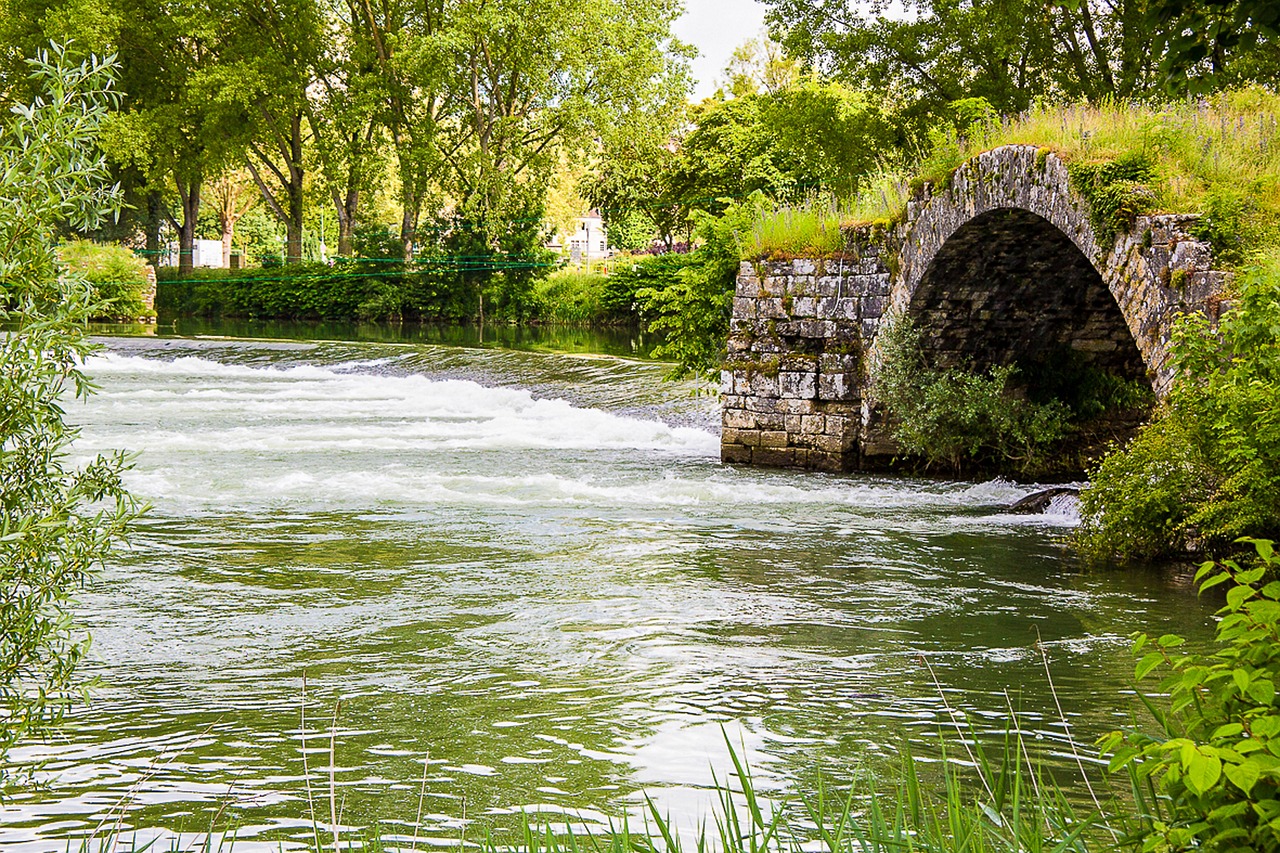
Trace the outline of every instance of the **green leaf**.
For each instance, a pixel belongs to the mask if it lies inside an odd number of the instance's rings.
[[[1135,680],[1142,680],[1157,666],[1164,661],[1164,655],[1160,652],[1150,652],[1141,659],[1135,667]]]
[[[1274,700],[1276,692],[1274,682],[1266,678],[1258,678],[1251,681],[1247,694],[1261,705],[1266,706],[1270,706]]]
[[[1179,646],[1185,644],[1185,639],[1177,635],[1171,634],[1165,634],[1159,638],[1158,645],[1163,648],[1170,648]]]
[[[1223,771],[1229,781],[1243,791],[1246,795],[1251,792],[1260,775],[1260,768],[1257,762],[1252,760],[1247,760],[1239,764],[1226,766]]]
[[[1198,795],[1204,794],[1217,783],[1222,774],[1222,765],[1220,759],[1214,755],[1205,755],[1199,750],[1194,750],[1195,753],[1187,768],[1185,777],[1188,788]]]
[[[1230,737],[1243,733],[1244,729],[1243,725],[1239,723],[1230,723],[1217,727],[1211,736],[1212,740]]]
[[[1237,575],[1237,581],[1242,584],[1251,585],[1262,579],[1267,569],[1260,567],[1242,572]]]
[[[1250,598],[1256,595],[1256,591],[1252,587],[1246,586],[1237,586],[1228,591],[1226,598],[1228,608],[1232,610],[1238,610],[1243,603]]]
[[[1248,672],[1238,668],[1232,671],[1232,677],[1238,689],[1243,693],[1247,692],[1250,682],[1250,676]]]

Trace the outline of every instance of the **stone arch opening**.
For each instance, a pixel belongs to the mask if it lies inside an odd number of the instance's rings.
[[[975,216],[948,237],[929,263],[911,297],[908,312],[920,333],[927,361],[938,368],[1018,365],[1034,396],[1037,383],[1072,381],[1054,372],[1094,369],[1127,380],[1145,379],[1148,371],[1121,309],[1097,269],[1070,237],[1045,218],[1021,208],[998,208]]]

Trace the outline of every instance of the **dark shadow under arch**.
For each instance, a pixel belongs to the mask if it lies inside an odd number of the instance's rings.
[[[910,302],[909,313],[920,332],[927,359],[934,367],[986,367],[1010,364],[1053,368],[1055,362],[1071,361],[1127,379],[1145,378],[1147,370],[1120,308],[1096,268],[1068,236],[1044,218],[1023,209],[1001,208],[974,217],[954,232],[941,247],[922,276]]]

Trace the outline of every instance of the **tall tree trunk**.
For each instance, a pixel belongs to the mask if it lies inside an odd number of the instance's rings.
[[[301,263],[303,259],[303,214],[302,191],[301,186],[289,187],[289,200],[288,219],[286,223],[286,235],[285,262],[291,264]]]
[[[222,268],[230,268],[230,262],[235,223],[232,219],[224,219],[221,225],[222,259]]]
[[[152,190],[146,194],[145,249],[148,262],[155,266],[160,266],[162,249],[160,239],[160,233],[162,222],[164,217],[162,200],[160,192]]]
[[[179,237],[179,273],[183,274],[191,272],[193,268],[194,235],[200,202],[201,176],[197,175],[188,181],[175,180],[182,210],[182,219],[180,223],[175,223]]]
[[[401,217],[401,244],[404,248],[404,263],[409,263],[413,258],[413,232],[418,231],[413,225],[413,212],[410,208],[410,192],[404,198],[404,213]]]
[[[349,187],[343,204],[337,207],[338,215],[338,240],[337,255],[344,257],[351,257],[354,253],[354,230],[356,218],[358,212],[359,190],[354,187]]]
[[[290,128],[288,169],[289,179],[287,188],[288,196],[288,220],[286,226],[286,263],[300,263],[303,259],[304,174],[303,161],[303,137],[302,133],[303,113],[300,109],[293,116]]]
[[[253,143],[249,145],[250,156],[246,159],[245,164],[259,189],[264,200],[277,219],[286,225],[285,263],[299,263],[302,259],[305,169],[303,163],[303,112],[299,109],[291,117],[288,133],[280,132],[271,134],[276,157],[284,160],[283,169],[263,150]],[[275,178],[277,192],[267,185],[262,169]]]

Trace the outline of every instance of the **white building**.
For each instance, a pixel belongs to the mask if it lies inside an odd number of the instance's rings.
[[[605,259],[613,255],[614,251],[609,245],[605,226],[598,210],[591,210],[586,215],[577,218],[577,230],[567,235],[555,234],[547,245],[550,249],[562,251],[567,249],[573,262],[588,262]]]
[[[192,266],[197,267],[219,268],[223,266],[222,249],[222,240],[197,239],[193,241]],[[173,242],[166,245],[163,263],[169,266],[179,266],[179,243]]]

